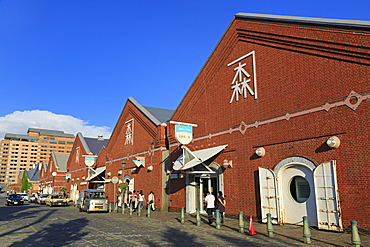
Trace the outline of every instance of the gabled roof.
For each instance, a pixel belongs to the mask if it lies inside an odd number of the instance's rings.
[[[39,181],[40,170],[40,166],[43,164],[40,163],[36,163],[34,166],[34,167],[27,171],[27,174],[29,181]]]
[[[94,155],[98,155],[103,147],[107,146],[109,139],[97,138],[84,138],[89,148],[90,152],[94,154]]]
[[[69,156],[69,154],[55,154],[53,150],[52,152],[52,154],[54,161],[54,163],[59,172],[66,172],[67,170],[67,163]]]
[[[90,138],[84,137],[82,133],[79,132],[77,135],[77,138],[79,138],[81,142],[86,153],[87,154],[91,153],[94,155],[98,155],[103,147],[107,146],[109,139],[104,139],[99,137],[97,138]]]
[[[46,162],[47,161],[42,161],[42,164],[40,169],[43,169],[45,173],[47,171],[48,165]]]
[[[174,112],[174,110],[165,109],[159,108],[149,107],[143,106],[136,101],[133,97],[129,97],[128,100],[133,104],[149,119],[157,126],[161,125],[161,124],[166,122],[170,120]]]
[[[350,26],[365,27],[369,28],[370,26],[370,21],[351,20],[333,19],[320,18],[304,17],[291,16],[275,15],[266,14],[244,13],[238,13],[234,16],[236,17],[245,18],[257,19],[272,20],[276,21],[293,22],[298,22],[316,24],[331,25]]]
[[[37,163],[29,170],[24,170],[19,172],[19,178],[22,179],[23,177],[23,173],[26,172],[28,180],[29,181],[39,181],[40,179],[39,174],[40,176],[40,168],[42,165],[41,163]]]

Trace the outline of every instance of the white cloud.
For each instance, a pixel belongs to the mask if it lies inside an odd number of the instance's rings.
[[[5,133],[18,134],[26,134],[29,127],[30,128],[35,128],[64,131],[67,134],[72,134],[76,135],[79,131],[82,133],[84,137],[98,137],[98,135],[102,135],[106,138],[109,138],[111,133],[110,128],[106,126],[97,126],[91,125],[87,122],[69,115],[56,114],[49,111],[41,110],[32,110],[30,111],[16,111],[3,117],[0,117],[0,139],[3,139],[5,137]]]

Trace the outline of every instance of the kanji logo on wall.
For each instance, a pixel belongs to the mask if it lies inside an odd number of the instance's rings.
[[[228,64],[227,67],[233,68],[235,74],[232,80],[230,89],[232,90],[232,94],[229,103],[232,103],[235,99],[235,101],[239,101],[239,95],[243,96],[244,100],[249,95],[257,99],[257,82],[256,75],[255,54],[255,50],[249,53]]]
[[[79,163],[80,149],[79,148],[81,147],[77,147],[76,150],[75,163],[79,164],[77,163]]]
[[[125,145],[131,144],[132,146],[133,144],[133,119],[129,120],[125,122],[126,126],[125,139]]]

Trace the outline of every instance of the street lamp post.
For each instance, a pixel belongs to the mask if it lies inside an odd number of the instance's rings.
[[[121,204],[122,214],[124,214],[125,206],[124,200],[126,191],[125,192],[122,188],[121,195]],[[121,178],[123,184],[124,182],[124,171],[126,164],[126,162],[122,162],[121,165],[122,163],[122,176]]]
[[[55,176],[58,174],[55,172],[56,171],[52,172],[53,181],[52,190],[52,194],[54,194],[55,179]]]

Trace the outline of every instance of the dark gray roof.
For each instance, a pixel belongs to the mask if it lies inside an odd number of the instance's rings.
[[[95,155],[98,155],[103,147],[107,146],[109,139],[104,139],[100,140],[99,138],[84,138],[86,142],[89,147],[90,151],[91,152]]]
[[[236,17],[249,18],[259,19],[272,20],[282,21],[299,22],[309,23],[331,25],[350,26],[365,27],[369,28],[370,26],[370,21],[351,20],[333,19],[320,18],[304,17],[291,16],[275,15],[264,14],[246,13],[239,13],[235,15]]]
[[[35,132],[41,134],[39,135],[48,136],[65,137],[69,138],[73,138],[76,137],[72,134],[65,134],[64,131],[53,130],[41,129],[33,128],[29,128],[27,133],[31,132]]]
[[[164,109],[160,108],[148,107],[143,106],[136,101],[133,97],[129,97],[128,100],[132,102],[137,108],[155,124],[158,126],[170,120],[174,112],[174,110]]]
[[[41,163],[36,163],[34,167],[27,171],[27,174],[29,181],[39,181],[40,169]]]
[[[162,123],[166,122],[170,120],[174,112],[174,110],[172,110],[157,108],[144,106],[145,110],[146,109],[156,118]]]
[[[103,147],[107,146],[109,139],[97,138],[85,138],[82,133],[78,132],[77,136],[80,140],[85,150],[86,154],[93,153],[91,154],[98,155]]]

